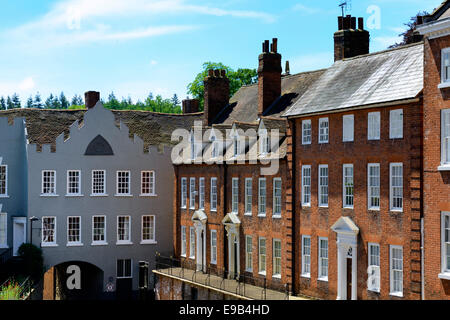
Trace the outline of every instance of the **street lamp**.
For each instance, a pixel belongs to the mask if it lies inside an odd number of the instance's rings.
[[[32,226],[34,221],[38,221],[40,219],[34,216],[29,218],[30,222],[30,244],[32,244]]]

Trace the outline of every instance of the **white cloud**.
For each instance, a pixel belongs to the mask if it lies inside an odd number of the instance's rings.
[[[152,66],[156,65],[159,63],[155,60],[151,60],[150,63]]]
[[[300,11],[305,13],[308,14],[315,14],[321,12],[321,9],[317,8],[313,8],[313,7],[306,6],[300,3],[297,4],[291,9],[295,11]]]
[[[32,77],[27,77],[18,85],[20,86],[18,86],[21,91],[27,91],[33,89],[34,89],[35,85],[34,81]]]
[[[396,36],[381,36],[377,37],[374,37],[373,40],[374,48],[373,46],[372,51],[376,51],[385,50],[390,46],[403,40],[402,37]]]

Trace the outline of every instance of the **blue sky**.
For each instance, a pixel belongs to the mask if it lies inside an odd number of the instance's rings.
[[[279,39],[279,49],[284,61],[290,60],[291,73],[307,71],[330,66],[333,62],[333,34],[337,29],[337,17],[340,13],[339,0],[224,0],[220,1],[188,0],[3,0],[0,15],[0,97],[17,92],[24,103],[27,97],[39,91],[44,99],[51,93],[59,94],[62,90],[68,97],[90,90],[99,90],[105,99],[112,90],[118,98],[130,96],[134,100],[145,99],[149,92],[169,98],[176,92],[180,99],[187,96],[186,87],[201,69],[202,63],[208,61],[221,62],[234,68],[256,68],[262,41],[275,37]],[[404,28],[403,24],[420,10],[432,11],[442,0],[352,0],[351,15],[364,17],[370,23],[371,41],[371,52],[378,51],[399,40],[397,36]]]

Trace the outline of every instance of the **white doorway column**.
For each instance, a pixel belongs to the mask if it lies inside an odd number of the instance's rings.
[[[239,276],[240,272],[240,223],[241,223],[239,219],[235,213],[229,213],[222,221],[225,227],[227,233],[228,245],[228,278],[235,279]]]
[[[196,271],[201,271],[206,272],[206,239],[207,235],[206,232],[206,227],[207,217],[203,210],[197,210],[193,215],[191,219],[193,222],[196,235]]]
[[[18,251],[21,245],[26,242],[26,217],[13,217],[13,254],[14,256],[18,256]]]
[[[359,232],[359,229],[350,217],[342,217],[330,228],[337,233],[338,273],[337,300],[346,300],[351,298],[351,300],[357,300],[357,256],[358,244],[357,240]],[[347,279],[347,260],[351,258],[351,279]],[[351,297],[348,297],[347,290],[349,283],[351,280]]]

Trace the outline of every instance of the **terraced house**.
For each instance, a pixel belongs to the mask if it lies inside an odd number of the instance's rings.
[[[173,168],[171,164],[171,132],[177,128],[190,127],[198,117],[194,115],[170,115],[130,111],[109,111],[102,106],[98,92],[87,92],[86,97],[87,111],[34,110],[30,109],[4,111],[0,113],[2,162],[2,188],[5,192],[1,199],[2,207],[2,228],[7,228],[7,232],[2,231],[3,247],[12,247],[14,253],[22,242],[32,242],[42,248],[47,272],[44,277],[44,299],[98,298],[112,296],[128,297],[138,290],[140,261],[148,262],[150,268],[154,268],[154,259],[156,252],[172,252],[172,234],[166,231],[172,228],[171,209],[172,184],[164,182],[173,180]],[[67,290],[65,284],[68,275],[66,271],[71,264],[81,268],[81,290]],[[149,276],[149,288],[153,287],[153,277]],[[32,222],[24,217],[34,218]],[[30,228],[24,228],[30,222]]]

